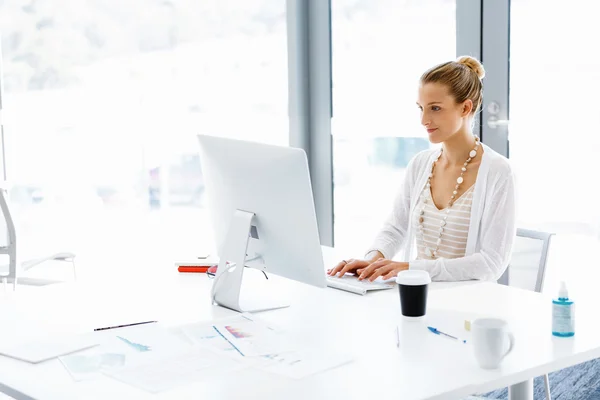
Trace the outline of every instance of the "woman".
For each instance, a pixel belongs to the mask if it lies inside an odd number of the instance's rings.
[[[356,273],[360,280],[367,279],[372,281],[379,277],[390,279],[403,270],[426,270],[436,281],[483,280],[497,280],[507,268],[516,231],[515,222],[515,182],[508,160],[480,142],[472,133],[473,120],[482,102],[482,79],[485,73],[482,65],[475,58],[464,56],[454,61],[441,64],[425,72],[420,79],[417,104],[421,112],[421,123],[426,128],[430,142],[436,144],[441,143],[441,148],[423,151],[415,156],[408,165],[404,181],[394,203],[393,210],[364,259],[343,260],[329,271],[329,275]],[[404,261],[391,261],[401,248]],[[416,259],[411,259],[416,246]]]

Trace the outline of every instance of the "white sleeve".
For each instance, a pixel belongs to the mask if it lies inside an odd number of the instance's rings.
[[[478,252],[468,256],[454,259],[419,260],[409,261],[409,268],[428,271],[432,279],[438,281],[487,280],[491,281],[499,279],[508,266],[516,233],[516,218],[515,185],[514,178],[511,172],[509,177],[500,182],[493,189],[493,194],[490,201],[486,203],[481,222],[480,231],[480,246]]]
[[[374,251],[378,251],[387,259],[391,259],[396,255],[406,238],[410,215],[411,199],[411,191],[415,183],[418,169],[414,167],[416,156],[409,162],[403,183],[402,183],[393,203],[393,209],[385,221],[382,228],[375,238],[365,257],[373,256]]]
[[[371,250],[369,251],[368,251],[364,258],[365,260],[369,260],[373,259],[379,250]]]

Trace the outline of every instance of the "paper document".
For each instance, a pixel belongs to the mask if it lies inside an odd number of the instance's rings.
[[[236,356],[250,366],[270,373],[274,373],[297,379],[332,369],[351,361],[351,357],[334,353],[325,349],[317,350],[314,346],[302,344],[281,330],[268,325],[253,315],[246,313],[237,316],[216,321],[210,324],[195,324],[182,327],[183,332],[196,344],[207,347],[219,353],[231,356]]]
[[[264,323],[251,314],[245,313],[235,317],[218,320],[210,324],[199,324],[187,326],[182,329],[194,343],[199,344],[217,351],[226,352],[235,352],[244,357],[251,357],[269,354],[276,354],[294,350],[294,344],[290,337]]]
[[[140,354],[150,352],[156,352],[169,354],[184,349],[189,348],[190,344],[166,328],[159,324],[134,326],[122,329],[117,329],[110,331],[106,331],[107,336],[118,341],[122,345],[122,349],[131,354]]]
[[[98,341],[94,338],[87,336],[65,335],[67,336],[59,336],[51,338],[46,338],[9,347],[0,348],[0,354],[13,358],[31,363],[38,363],[89,348],[97,345]]]
[[[152,393],[162,392],[180,386],[200,381],[213,379],[224,376],[231,371],[244,367],[243,363],[232,358],[217,354],[206,348],[194,347],[187,351],[170,355],[152,356],[118,369],[114,369],[105,372],[106,375],[122,382]]]
[[[117,367],[124,366],[126,361],[126,355],[121,353],[100,353],[96,354],[75,354],[58,358],[74,380],[79,381],[87,380],[96,378],[101,375],[102,371]]]
[[[191,348],[191,344],[174,333],[157,324],[135,326],[119,329],[113,329],[94,333],[98,346],[73,354],[64,356],[59,359],[75,381],[87,380],[97,378],[104,372],[115,368],[124,367],[151,354],[170,354]]]
[[[263,357],[265,361],[255,366],[262,370],[296,379],[301,379],[308,376],[326,371],[353,361],[350,356],[319,351],[312,349],[307,349],[288,353],[270,355]]]
[[[212,324],[203,324],[194,324],[185,326],[181,328],[183,333],[194,344],[212,349],[214,351],[240,355],[234,347],[215,330]]]

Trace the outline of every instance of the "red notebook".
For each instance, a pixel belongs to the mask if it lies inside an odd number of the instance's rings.
[[[178,269],[179,272],[183,272],[202,273],[206,273],[210,267],[208,266],[200,266],[202,267],[194,266],[179,266]]]
[[[179,272],[190,273],[206,273],[210,267],[218,266],[218,263],[214,262],[205,261],[197,260],[199,261],[181,262],[176,262],[175,264],[177,267]]]

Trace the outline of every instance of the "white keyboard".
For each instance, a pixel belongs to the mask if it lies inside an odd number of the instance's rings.
[[[367,280],[359,281],[357,277],[352,275],[346,275],[342,277],[332,276],[326,276],[327,286],[361,295],[365,295],[370,290],[383,290],[395,288],[393,281],[391,283],[377,280],[374,283]]]

